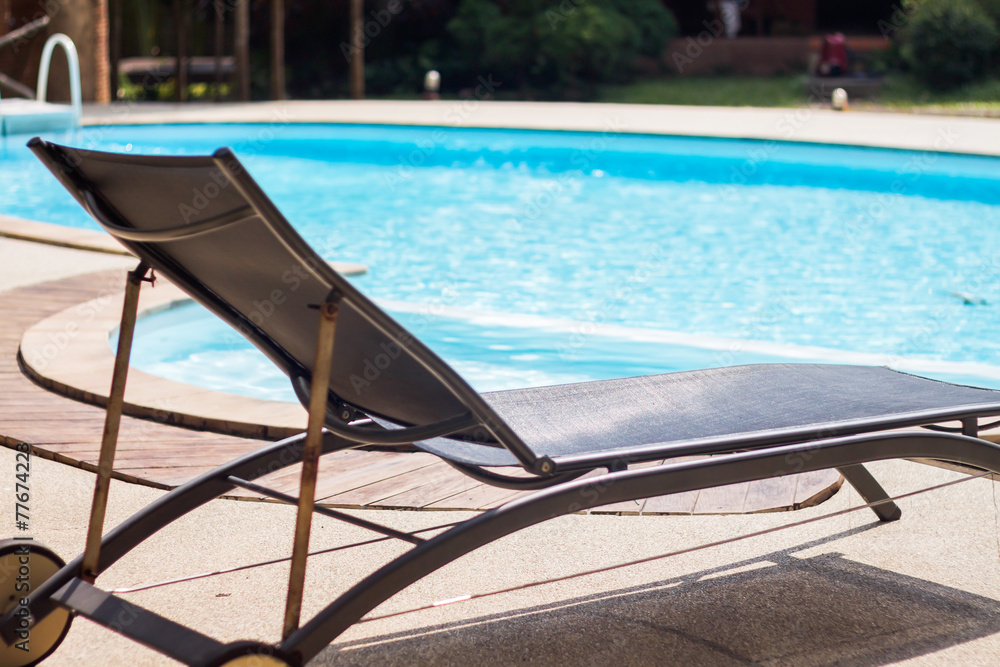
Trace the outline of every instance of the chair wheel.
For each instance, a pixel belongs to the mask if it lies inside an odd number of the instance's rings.
[[[301,664],[293,656],[285,654],[274,646],[266,643],[254,641],[239,641],[226,646],[223,652],[207,662],[205,667],[292,667]]]
[[[66,563],[51,550],[39,544],[17,540],[1,540],[0,545],[0,614],[4,614],[19,606],[20,600],[35,590],[62,568]],[[18,627],[19,635],[11,646],[0,638],[0,667],[25,667],[36,664],[50,655],[64,639],[72,623],[72,614],[66,608],[56,607],[49,615],[29,628],[27,617],[20,621]]]

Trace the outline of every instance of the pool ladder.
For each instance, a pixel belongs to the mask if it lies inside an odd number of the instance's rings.
[[[66,34],[58,33],[50,36],[44,45],[40,63],[35,100],[18,100],[16,116],[21,117],[47,117],[66,116],[61,112],[65,105],[50,104],[46,102],[49,73],[53,53],[56,46],[61,46],[66,56],[69,73],[71,104],[67,123],[60,123],[60,129],[74,129],[79,127],[82,113],[81,78],[78,52],[72,40]],[[4,119],[3,104],[0,104],[0,125]],[[56,129],[49,124],[37,129]],[[0,134],[8,134],[0,128]],[[35,131],[26,129],[21,131]],[[5,104],[13,104],[9,101]]]

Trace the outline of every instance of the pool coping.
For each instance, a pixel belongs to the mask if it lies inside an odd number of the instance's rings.
[[[913,113],[836,111],[818,106],[791,108],[728,107],[598,103],[496,101],[486,92],[469,99],[430,101],[335,100],[296,100],[238,103],[117,103],[109,105],[84,104],[83,139],[100,140],[100,125],[196,124],[207,123],[264,123],[272,133],[287,124],[318,123],[560,131],[595,132],[610,136],[623,133],[735,139],[884,148],[1000,157],[1000,119]],[[264,133],[257,140],[266,141]]]
[[[77,228],[8,216],[0,215],[0,238],[8,238],[74,249],[133,257],[132,253],[106,233],[82,228]],[[330,265],[343,276],[352,277],[366,275],[369,270],[368,265],[352,262],[331,261]]]
[[[54,392],[102,407],[106,407],[115,356],[108,341],[119,329],[124,292],[115,292],[72,306],[29,327],[22,336],[19,348],[20,362],[26,373],[39,384]],[[130,367],[125,396],[125,413],[169,424],[257,439],[276,440],[301,433],[306,425],[306,411],[298,404],[239,396],[174,381]],[[159,279],[154,287],[141,290],[138,319],[193,303],[180,289],[165,281]]]
[[[134,256],[130,252],[113,239],[110,235],[92,230],[72,227],[4,215],[0,215],[0,237],[15,239],[74,249],[126,256]]]

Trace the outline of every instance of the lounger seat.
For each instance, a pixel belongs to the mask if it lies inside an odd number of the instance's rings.
[[[561,468],[646,459],[650,452],[659,457],[717,453],[739,446],[748,448],[916,425],[1000,413],[1000,391],[944,383],[878,367],[807,364],[761,364],[484,393],[484,400],[511,426],[537,456],[550,456]],[[506,450],[482,447],[440,438],[417,443],[419,447],[445,458],[471,465],[496,466],[518,463]]]
[[[113,154],[62,147],[35,138],[29,146],[96,220],[142,261],[128,278],[86,551],[30,593],[24,613],[55,626],[49,642],[32,636],[37,655],[21,655],[14,646],[22,616],[11,610],[0,621],[0,664],[25,665],[55,650],[69,626],[67,610],[110,628],[188,665],[236,667],[266,655],[267,664],[302,665],[381,602],[456,558],[506,535],[562,515],[624,502],[832,468],[839,470],[883,522],[900,518],[900,510],[862,464],[873,461],[908,459],[1000,475],[1000,446],[978,437],[981,419],[1000,415],[1000,392],[929,380],[883,368],[838,365],[776,364],[731,367],[481,394],[335,270],[300,237],[228,149],[209,156],[175,157]],[[240,332],[284,371],[310,416],[306,433],[262,448],[211,471],[166,494],[104,535],[102,531],[140,287],[155,269]],[[222,642],[96,587],[94,579],[145,539],[197,507],[238,488],[298,506],[281,642]],[[356,447],[409,448],[414,442],[475,479],[504,488],[537,491],[436,532],[404,533],[358,514],[315,505],[319,455]],[[412,548],[371,573],[303,623],[299,623],[313,513],[409,543]],[[298,499],[262,486],[260,478],[298,462],[302,464]],[[2,541],[0,559],[20,557],[23,544]],[[0,594],[16,599],[14,575],[0,576]],[[57,559],[51,552],[38,551],[38,558]],[[509,475],[502,466],[516,466],[523,470]]]

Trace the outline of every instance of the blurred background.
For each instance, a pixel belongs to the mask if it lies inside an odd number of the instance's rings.
[[[27,95],[34,89],[42,44],[51,33],[67,33],[80,49],[85,100],[205,101],[366,97],[400,99],[425,97],[771,106],[829,105],[831,90],[845,88],[853,107],[927,110],[982,115],[1000,114],[1000,0],[545,0],[0,0],[0,96]],[[61,57],[55,58],[50,100],[68,99],[68,80]],[[439,72],[440,89],[426,89],[427,71]]]

